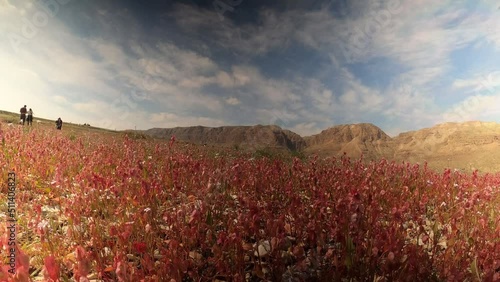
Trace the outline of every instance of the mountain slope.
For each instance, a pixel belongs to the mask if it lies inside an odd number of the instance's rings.
[[[196,126],[192,127],[160,128],[155,128],[144,131],[144,133],[157,138],[170,138],[175,135],[178,140],[199,144],[208,144],[229,145],[252,149],[271,148],[284,149],[292,151],[299,151],[304,149],[306,144],[302,137],[292,131],[284,130],[277,126],[269,126],[258,125],[254,126],[233,126],[211,127]]]
[[[340,125],[324,130],[320,133],[312,136],[304,137],[307,147],[304,151],[309,154],[317,154],[321,156],[339,156],[345,154],[350,157],[355,158],[359,158],[362,154],[365,159],[373,160],[393,155],[393,150],[390,146],[389,142],[391,138],[379,128],[372,124],[365,123],[360,124]]]
[[[430,128],[426,128],[415,131],[403,133],[393,138],[393,145],[395,152],[395,159],[400,160],[405,160],[411,162],[420,162],[427,161],[431,167],[440,168],[449,167],[466,170],[478,169],[482,171],[500,171],[500,124],[492,122],[487,122],[471,121],[473,122],[455,123],[448,123],[440,124]]]
[[[337,157],[345,154],[349,157],[356,159],[362,156],[366,161],[384,159],[417,163],[427,162],[432,169],[454,168],[469,171],[475,169],[485,172],[500,171],[500,124],[491,122],[481,122],[475,121],[462,123],[446,123],[414,131],[406,132],[392,138],[375,125],[368,123],[341,125],[331,127],[315,135],[304,137],[276,126],[226,126],[213,128],[200,126],[190,127],[182,127],[166,129],[157,128],[144,131],[147,135],[159,138],[169,138],[174,135],[177,139],[197,144],[211,144],[227,146],[237,146],[243,149],[255,149],[268,148],[283,149],[289,151],[301,151],[307,155],[317,155],[321,157]]]

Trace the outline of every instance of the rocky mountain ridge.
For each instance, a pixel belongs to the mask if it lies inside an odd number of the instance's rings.
[[[169,128],[155,128],[144,131],[145,134],[158,138],[169,138],[175,135],[177,139],[198,144],[210,144],[230,146],[236,146],[240,148],[254,149],[271,148],[292,151],[300,151],[307,155],[315,154],[321,157],[337,157],[345,154],[350,157],[357,158],[362,157],[366,160],[377,160],[383,158],[390,160],[418,163],[428,162],[429,166],[436,169],[447,167],[455,168],[463,170],[500,171],[500,123],[473,121],[461,123],[444,123],[428,128],[402,133],[392,138],[375,125],[368,123],[337,125],[324,130],[319,134],[303,137],[293,132],[274,125],[205,127],[202,126]]]
[[[164,128],[155,128],[144,131],[145,134],[158,138],[162,138],[169,139],[173,136],[180,140],[197,144],[214,144],[230,146],[237,146],[243,148],[258,149],[267,148],[284,149],[292,151],[301,151],[306,147],[306,143],[301,136],[291,131],[282,129],[278,126],[272,125],[256,125],[254,126],[233,126],[211,127],[198,126],[188,127]]]

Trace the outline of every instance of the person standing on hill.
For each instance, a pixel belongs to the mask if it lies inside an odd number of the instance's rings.
[[[62,129],[62,125],[63,123],[60,117],[59,116],[58,120],[55,121],[57,130],[61,130]]]
[[[32,125],[33,119],[33,110],[30,108],[27,113],[27,121],[28,125]]]
[[[20,120],[24,126],[26,119],[26,117],[27,109],[25,104],[24,107],[23,106],[20,110]]]

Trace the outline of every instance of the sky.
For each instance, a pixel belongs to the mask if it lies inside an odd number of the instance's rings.
[[[304,136],[315,134],[335,125],[366,122],[375,124],[391,136],[445,122],[458,122],[474,120],[500,122],[500,5],[499,1],[357,0],[298,1],[202,0],[167,1],[99,0],[0,0],[0,109],[17,113],[24,104],[33,109],[35,118],[41,117],[120,130],[160,127],[274,124]]]

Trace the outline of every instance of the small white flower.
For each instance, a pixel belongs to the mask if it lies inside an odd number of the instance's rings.
[[[45,232],[47,231],[49,224],[49,222],[45,220],[41,220],[43,221],[39,222],[37,226],[38,228],[39,229]]]

